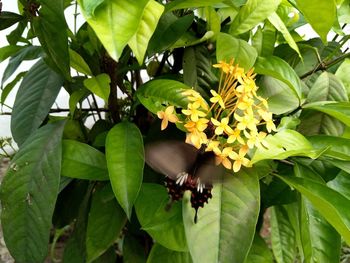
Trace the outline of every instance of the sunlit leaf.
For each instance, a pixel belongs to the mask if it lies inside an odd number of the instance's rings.
[[[110,80],[111,82],[109,75],[103,73],[94,77],[84,80],[84,86],[93,93],[100,97],[101,98],[106,102],[108,102],[108,100],[110,92]]]
[[[240,10],[238,14],[235,18],[230,27],[230,34],[237,35],[241,34],[253,28],[259,23],[263,21],[271,15],[277,8],[281,1],[279,0],[248,0],[244,6]]]
[[[178,262],[185,263],[192,263],[192,260],[189,252],[181,252],[170,250],[156,243],[157,244],[154,244],[147,260],[147,263],[180,263]]]
[[[113,191],[119,203],[130,220],[132,208],[140,190],[143,176],[144,158],[144,152],[142,135],[135,124],[127,122],[121,122],[123,123],[116,124],[108,133],[106,140],[106,155],[108,171]]]
[[[195,224],[193,220],[195,212],[190,203],[190,194],[186,192],[183,202],[183,217],[186,235],[190,253],[194,262],[232,262],[243,263],[248,253],[254,237],[256,223],[259,212],[260,200],[259,185],[258,176],[251,168],[250,170],[242,170],[236,174],[225,174],[225,182],[222,184],[214,185],[212,192],[213,197],[204,207],[199,209],[198,214],[198,222]]]
[[[169,2],[166,6],[166,12],[173,11],[178,9],[195,8],[196,8],[218,4],[224,2],[221,0],[177,0]]]
[[[79,72],[90,76],[92,75],[91,71],[89,67],[82,57],[81,58],[80,54],[75,51],[71,49],[69,49],[70,61],[70,66]]]
[[[260,262],[268,263],[272,263],[273,261],[273,257],[271,251],[262,237],[257,233],[256,233],[251,247],[248,255],[244,263],[262,263]]]

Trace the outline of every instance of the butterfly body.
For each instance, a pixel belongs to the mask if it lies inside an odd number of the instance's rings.
[[[198,150],[193,146],[181,141],[160,141],[145,146],[145,153],[146,161],[149,166],[156,171],[165,175],[165,184],[172,201],[180,200],[186,190],[191,191],[191,205],[196,210],[195,223],[197,220],[197,212],[199,208],[204,206],[212,196],[211,191],[214,178],[222,173],[222,168],[215,165],[215,155],[211,152],[205,152],[205,148]]]

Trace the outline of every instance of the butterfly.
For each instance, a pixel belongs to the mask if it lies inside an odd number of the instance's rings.
[[[145,146],[145,161],[153,170],[166,176],[165,183],[171,198],[171,202],[179,200],[183,197],[184,192],[187,190],[191,191],[191,205],[195,210],[195,215],[194,222],[197,223],[197,215],[199,207],[203,207],[212,196],[211,189],[212,191],[214,179],[222,176],[224,167],[215,165],[215,154],[212,152],[205,152],[205,145],[199,150],[193,146],[181,141],[169,140],[167,141],[161,141],[150,143]]]

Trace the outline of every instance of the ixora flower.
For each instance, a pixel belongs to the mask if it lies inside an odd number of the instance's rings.
[[[222,61],[212,66],[221,70],[221,76],[217,90],[210,90],[211,96],[208,103],[199,93],[191,88],[181,93],[187,98],[189,102],[186,108],[182,109],[179,118],[176,116],[174,106],[169,106],[163,111],[158,112],[158,117],[162,119],[161,129],[163,130],[169,122],[178,122],[179,119],[184,120],[184,126],[187,130],[186,143],[192,144],[198,149],[203,149],[214,153],[216,157],[215,164],[222,165],[227,169],[231,169],[235,172],[238,172],[242,166],[250,167],[250,161],[247,155],[249,150],[255,148],[268,147],[265,138],[269,132],[276,131],[275,123],[273,123],[272,114],[268,109],[268,103],[265,99],[257,95],[258,88],[255,82],[255,75],[252,68],[247,73],[240,67],[231,60],[230,64]]]

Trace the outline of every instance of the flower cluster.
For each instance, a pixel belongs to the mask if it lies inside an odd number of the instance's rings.
[[[266,130],[267,132],[276,131],[276,128],[272,118],[272,113],[268,111],[268,104],[265,99],[257,95],[257,87],[255,81],[255,75],[252,70],[245,73],[243,68],[233,64],[233,60],[229,63],[221,61],[213,66],[221,70],[221,75],[218,90],[211,90],[210,104],[209,105],[199,93],[190,89],[182,93],[187,97],[189,102],[186,109],[182,109],[182,119],[184,119],[184,126],[188,131],[186,141],[199,149],[205,144],[205,151],[213,151],[216,156],[216,164],[222,164],[226,169],[231,169],[235,172],[239,171],[242,166],[250,167],[250,161],[247,157],[247,152],[251,149],[255,147],[259,148],[268,146],[264,140],[267,133],[261,130]],[[158,116],[162,121],[161,129],[165,129],[169,122],[180,122],[175,110],[174,106],[168,106],[165,110],[158,112]],[[263,126],[259,130],[258,126]]]

